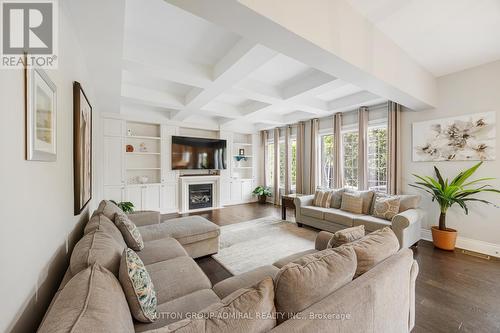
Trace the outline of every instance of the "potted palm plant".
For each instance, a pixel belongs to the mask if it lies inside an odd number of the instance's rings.
[[[270,191],[269,187],[261,186],[257,186],[252,193],[257,196],[258,196],[259,203],[264,204],[262,203],[266,203],[267,197],[271,197],[272,195],[271,191]]]
[[[490,185],[484,184],[485,181],[492,180],[495,178],[482,178],[471,181],[469,179],[481,165],[484,162],[480,162],[469,169],[461,172],[450,182],[449,179],[443,179],[438,167],[434,167],[435,173],[435,177],[414,175],[419,181],[409,185],[425,191],[432,195],[432,201],[436,201],[440,207],[439,226],[432,226],[432,235],[434,245],[438,248],[446,250],[454,250],[457,236],[457,230],[446,227],[446,215],[449,208],[457,203],[464,211],[467,216],[469,211],[467,206],[468,202],[481,202],[487,204],[493,204],[486,200],[475,198],[474,195],[483,192],[491,192],[500,193],[500,191],[494,188]]]

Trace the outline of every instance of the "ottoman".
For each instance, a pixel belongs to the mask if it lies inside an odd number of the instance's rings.
[[[167,237],[171,237],[175,239],[183,246],[186,251],[192,258],[196,258],[213,254],[218,253],[220,229],[219,226],[200,216],[189,216],[165,220],[158,224],[147,225],[138,227],[144,241],[150,241],[160,239]]]

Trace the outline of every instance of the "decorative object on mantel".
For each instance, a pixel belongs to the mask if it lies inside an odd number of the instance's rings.
[[[272,196],[272,193],[269,187],[261,186],[257,186],[252,193],[253,194],[257,196],[258,196],[258,202],[265,205],[267,198]]]
[[[241,148],[239,150],[239,154],[240,156],[244,156],[245,154],[245,150]]]
[[[25,68],[25,74],[26,136],[26,160],[41,161],[56,161],[57,149],[56,145],[57,137],[56,127],[57,109],[57,90],[56,86],[42,69],[36,68]]]
[[[134,152],[134,148],[133,145],[128,144],[127,146],[126,144],[126,152]]]
[[[134,211],[134,206],[132,202],[117,202],[113,200],[109,200],[117,206],[125,213],[130,213]]]
[[[247,157],[246,156],[238,155],[236,156],[235,157],[236,161],[239,162],[242,160],[245,161],[247,161]]]
[[[74,82],[73,87],[73,102],[74,107],[73,116],[73,138],[74,144],[73,151],[74,161],[73,159],[74,171],[74,214],[77,215],[81,213],[84,208],[92,198],[92,107],[79,82]]]
[[[137,179],[138,183],[142,184],[146,184],[149,180],[149,177],[147,176],[138,176]]]
[[[143,141],[141,144],[140,142],[139,151],[142,152],[148,152],[148,150],[145,143]]]
[[[446,214],[448,209],[456,203],[464,210],[467,216],[469,211],[467,206],[467,202],[480,202],[493,205],[498,208],[499,207],[488,201],[472,197],[473,195],[483,192],[489,192],[500,193],[500,191],[482,182],[495,179],[496,178],[482,178],[472,181],[466,182],[480,166],[484,162],[480,162],[469,169],[459,173],[450,183],[448,179],[443,178],[438,168],[434,166],[435,174],[435,178],[427,176],[421,176],[414,174],[414,176],[420,180],[410,186],[423,190],[432,195],[432,201],[437,201],[440,207],[440,211],[439,226],[432,226],[432,235],[434,245],[438,248],[446,250],[454,250],[456,242],[457,230],[446,227]]]
[[[471,114],[459,117],[447,118],[415,123],[413,125],[413,161],[428,161],[495,160],[496,156],[496,117],[495,112]]]

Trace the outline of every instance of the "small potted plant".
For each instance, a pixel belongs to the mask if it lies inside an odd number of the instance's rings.
[[[129,202],[121,202],[117,203],[117,202],[113,200],[109,200],[116,205],[125,213],[131,213],[134,211],[134,207],[133,203]]]
[[[263,204],[266,203],[267,197],[271,197],[272,195],[271,191],[270,191],[269,187],[261,186],[257,186],[252,193],[257,196],[258,196],[258,199],[259,203]]]
[[[481,202],[487,204],[493,204],[486,200],[475,198],[473,196],[478,193],[485,192],[491,192],[500,193],[500,191],[482,182],[494,179],[495,178],[482,178],[471,181],[467,181],[481,165],[482,161],[469,169],[461,172],[450,182],[449,179],[443,179],[438,168],[434,167],[435,173],[435,177],[414,175],[419,181],[409,185],[425,191],[432,195],[432,201],[436,201],[440,207],[440,212],[439,225],[431,228],[434,245],[438,248],[446,250],[454,250],[456,242],[457,230],[446,227],[446,214],[449,208],[457,203],[464,211],[467,216],[469,211],[467,205],[468,202]]]

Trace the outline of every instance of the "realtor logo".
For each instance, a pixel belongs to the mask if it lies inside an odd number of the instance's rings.
[[[57,4],[56,0],[46,0],[42,1],[0,0],[2,24],[1,43],[2,56],[1,63],[2,67],[16,68],[24,64],[24,57],[26,54],[26,66],[32,66],[50,68],[55,68],[57,58],[56,54],[57,42],[56,38],[57,26]]]

